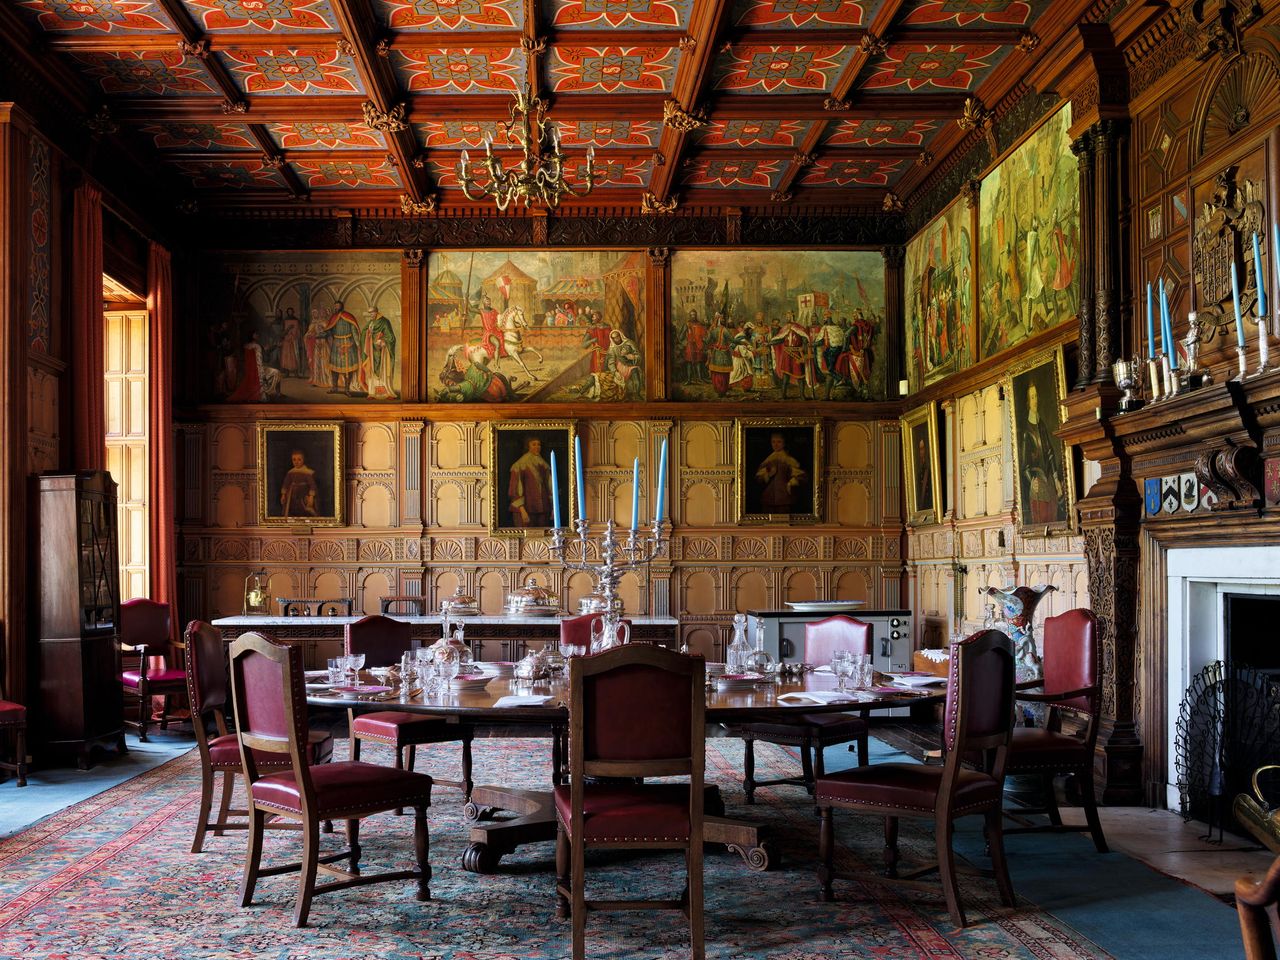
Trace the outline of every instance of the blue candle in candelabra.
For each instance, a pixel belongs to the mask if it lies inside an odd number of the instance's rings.
[[[1170,344],[1172,335],[1168,319],[1166,295],[1162,277],[1158,281],[1161,325],[1161,350],[1167,357],[1170,353]]]
[[[1239,294],[1237,270],[1234,260],[1231,265],[1231,277],[1232,295],[1238,347],[1243,349],[1245,345],[1245,337],[1244,330],[1242,325]]]
[[[1266,315],[1266,297],[1264,277],[1261,260],[1258,234],[1254,232],[1252,237],[1256,284],[1257,288],[1257,318],[1262,321]]]
[[[561,521],[560,508],[558,494],[558,477],[556,451],[552,450],[550,457],[551,491],[552,502],[553,528],[561,528]]]
[[[1146,314],[1147,336],[1147,353],[1149,359],[1154,359],[1155,353],[1155,346],[1153,312],[1153,291],[1152,284],[1148,282],[1146,288]]]
[[[1171,314],[1169,310],[1166,287],[1161,282],[1160,303],[1162,330],[1162,339],[1168,342],[1167,353],[1171,370],[1176,370],[1178,366],[1176,342],[1172,331]]]
[[[638,530],[639,524],[639,460],[637,456],[633,462],[633,491],[631,517],[631,531]]]
[[[1273,222],[1273,256],[1275,263],[1278,283],[1280,283],[1280,222]]]
[[[657,481],[657,486],[655,522],[660,522],[663,518],[663,514],[665,502],[665,491],[668,456],[668,438],[664,437],[661,448]]]
[[[580,435],[575,435],[575,445],[574,449],[576,469],[578,514],[579,519],[586,521],[585,500],[585,489],[581,441]]]

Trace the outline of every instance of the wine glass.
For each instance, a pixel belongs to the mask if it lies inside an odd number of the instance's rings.
[[[848,651],[841,650],[833,653],[831,663],[832,669],[838,680],[838,688],[839,692],[845,692],[848,678],[853,675],[855,664],[852,654]]]
[[[436,663],[438,674],[445,688],[448,689],[453,680],[458,676],[460,665],[460,659],[456,652],[450,649],[438,656]]]
[[[366,655],[363,653],[351,653],[347,655],[348,665],[352,675],[352,684],[359,686],[359,673],[366,661]]]

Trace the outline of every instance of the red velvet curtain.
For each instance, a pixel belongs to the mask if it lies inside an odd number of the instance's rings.
[[[170,605],[171,630],[180,631],[176,570],[176,503],[177,481],[175,470],[172,406],[173,300],[170,252],[153,241],[150,245],[148,277],[149,335],[149,407],[148,414],[150,598]]]
[[[72,237],[71,348],[74,379],[74,457],[76,470],[101,470],[106,468],[105,434],[105,331],[103,311],[103,239],[101,190],[85,182],[77,188],[74,198]]]

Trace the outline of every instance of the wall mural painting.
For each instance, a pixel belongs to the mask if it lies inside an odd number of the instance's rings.
[[[880,252],[871,251],[688,250],[675,253],[671,267],[670,378],[672,399],[689,401],[798,400],[879,400],[885,397],[884,326],[884,264]]]
[[[1017,344],[1033,334],[1066,321],[1078,312],[1079,218],[1079,175],[1069,138],[1070,106],[1055,113],[1029,138],[983,179],[980,192],[979,243],[979,332],[981,357],[988,357]]]
[[[211,398],[230,403],[324,403],[400,400],[401,391],[401,256],[395,252],[266,253],[225,256],[213,267],[211,281],[202,286],[208,344],[205,389]]]
[[[431,253],[428,266],[428,395],[435,402],[536,402],[590,400],[605,402],[637,401],[645,399],[644,338],[646,331],[647,256],[638,251],[452,251]]]
[[[974,307],[972,299],[973,251],[970,210],[963,201],[957,200],[909,242],[906,249],[905,271],[907,374],[911,393],[969,366],[975,361],[974,340]]]

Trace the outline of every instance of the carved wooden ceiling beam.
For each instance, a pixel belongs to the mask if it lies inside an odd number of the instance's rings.
[[[424,170],[413,162],[418,154],[417,142],[407,123],[400,119],[397,109],[402,100],[398,81],[387,59],[376,54],[377,29],[367,4],[356,4],[348,0],[329,0],[347,44],[346,52],[351,56],[369,95],[369,101],[384,120],[378,127],[410,201],[417,203],[425,202],[432,192],[427,184]],[[362,107],[362,115],[374,116],[375,112]]]
[[[211,42],[195,22],[182,0],[158,0],[159,5],[172,22],[181,36],[177,46],[181,52],[199,61],[225,99],[227,112],[242,113],[247,112],[249,102],[217,57],[211,55]]]
[[[688,136],[704,116],[700,103],[709,82],[724,21],[730,8],[729,0],[711,0],[703,5],[695,4],[687,38],[683,45],[684,54],[681,58],[673,84],[671,99],[679,109],[678,114],[664,106],[664,122],[657,152],[666,162],[654,164],[650,179],[651,205],[661,208],[670,204],[672,187],[683,159]]]

